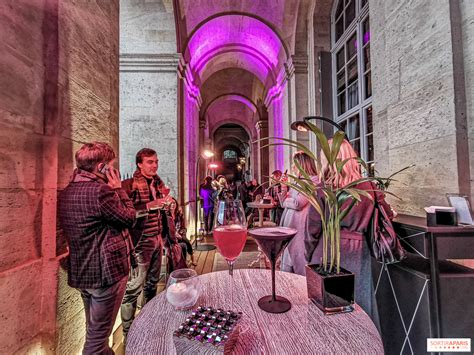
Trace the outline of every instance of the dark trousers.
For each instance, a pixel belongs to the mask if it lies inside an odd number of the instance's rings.
[[[211,207],[207,208],[203,208],[204,212],[204,220],[206,234],[213,230],[214,214],[214,207]]]
[[[282,214],[283,214],[284,209],[280,207],[275,207],[275,208],[270,210],[270,220],[278,225],[280,224]]]
[[[163,244],[161,236],[152,236],[154,237],[143,236],[135,249],[137,265],[131,269],[121,307],[121,316],[125,341],[131,325],[134,319],[137,306],[137,300],[143,289],[144,302],[146,303],[152,299],[157,293],[157,287],[160,277],[161,266],[163,251]]]
[[[84,355],[95,354],[115,354],[108,344],[108,340],[113,328],[123,296],[127,280],[125,276],[122,280],[110,286],[96,289],[86,289],[80,290],[85,309],[86,321],[86,337],[83,352]]]

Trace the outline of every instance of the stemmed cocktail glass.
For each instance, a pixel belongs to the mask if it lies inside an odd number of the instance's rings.
[[[291,309],[291,302],[285,298],[280,296],[276,296],[275,289],[275,264],[278,257],[296,234],[297,230],[285,227],[270,227],[268,228],[254,228],[249,231],[249,235],[253,237],[262,251],[269,259],[271,263],[272,279],[272,295],[262,297],[258,302],[259,307],[265,311],[271,313],[284,313]]]
[[[236,260],[239,256],[244,248],[247,236],[247,224],[244,210],[240,200],[223,200],[218,202],[214,223],[213,235],[218,251],[227,261],[229,268],[229,274],[231,278],[231,303],[233,308],[233,267]]]

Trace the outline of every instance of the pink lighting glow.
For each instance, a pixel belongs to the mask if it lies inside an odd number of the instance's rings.
[[[284,137],[283,122],[283,111],[282,94],[281,96],[282,89],[280,85],[279,89],[271,88],[278,91],[278,95],[274,98],[273,103],[273,137]],[[273,147],[275,163],[275,169],[284,170],[284,149],[282,145],[278,145]]]
[[[218,17],[211,20],[197,30],[193,35],[188,44],[187,53],[190,59],[190,64],[193,69],[197,71],[201,71],[211,59],[226,52],[231,51],[242,60],[252,66],[257,66],[256,71],[260,74],[259,77],[265,72],[265,78],[272,69],[278,67],[278,63],[286,56],[280,40],[270,27],[254,18],[241,15],[226,15],[228,16]]]

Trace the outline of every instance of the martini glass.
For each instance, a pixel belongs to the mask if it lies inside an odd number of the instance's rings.
[[[247,236],[247,224],[244,210],[240,200],[222,200],[218,202],[214,223],[213,235],[218,251],[226,260],[228,264],[231,281],[231,304],[233,308],[233,265],[241,253],[245,245]]]
[[[253,237],[260,248],[269,259],[271,263],[272,279],[272,295],[262,297],[258,302],[259,307],[263,310],[270,313],[284,313],[291,309],[291,302],[285,298],[280,296],[276,296],[275,289],[275,265],[278,257],[296,234],[297,230],[292,228],[282,227],[271,227],[269,228],[257,228],[249,230],[249,235]]]

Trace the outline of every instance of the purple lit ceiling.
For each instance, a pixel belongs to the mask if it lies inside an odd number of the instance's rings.
[[[177,0],[180,18],[178,19],[180,27],[187,30],[180,33],[182,40],[189,37],[191,33],[197,26],[216,14],[244,13],[251,14],[272,26],[275,32],[280,34],[280,35],[288,46],[289,51],[293,53],[294,43],[295,29],[300,3],[309,0],[207,0]]]
[[[255,18],[239,15],[228,15],[211,19],[194,32],[188,43],[185,55],[189,60],[191,68],[200,76],[212,59],[222,56],[239,61],[241,66],[253,73],[264,82],[270,73],[274,73],[279,66],[286,58],[286,54],[280,39],[270,27]]]
[[[202,101],[199,116],[207,121],[211,132],[223,124],[231,122],[240,124],[255,140],[256,136],[255,122],[268,117],[265,113],[261,118],[260,112],[268,112],[261,104],[269,93],[274,95],[276,104],[271,113],[275,133],[282,133],[284,106],[280,101],[283,88],[277,83],[285,64],[295,49],[295,35],[300,32],[304,34],[307,12],[303,8],[298,21],[298,14],[302,8],[299,4],[310,4],[309,0],[177,0],[178,51],[182,53],[185,61],[193,75],[191,88],[200,94]],[[282,154],[276,154],[279,168],[282,163]]]

